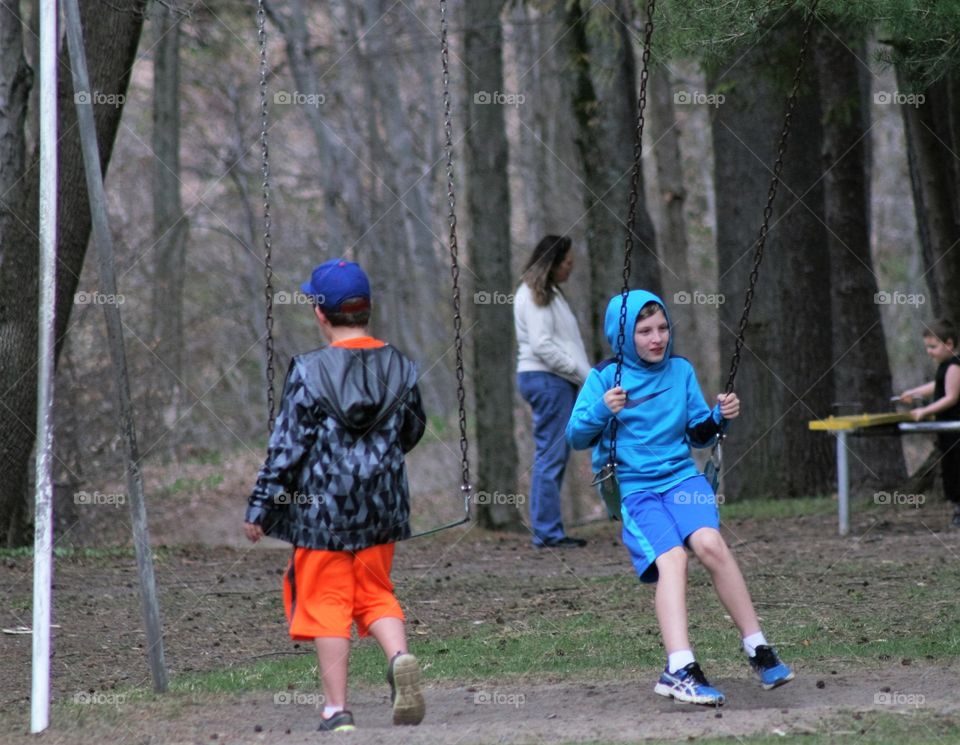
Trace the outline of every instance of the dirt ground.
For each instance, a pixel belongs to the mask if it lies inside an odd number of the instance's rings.
[[[627,674],[588,673],[554,680],[529,677],[427,683],[428,719],[415,731],[390,728],[386,687],[353,687],[351,707],[364,728],[345,742],[444,743],[627,741],[643,738],[684,739],[708,734],[809,733],[827,719],[841,732],[857,733],[864,711],[914,711],[919,695],[925,713],[955,721],[959,711],[953,692],[960,668],[955,658],[907,661],[850,657],[797,666],[798,679],[783,689],[763,693],[745,671],[720,671],[713,681],[726,691],[730,703],[720,711],[678,705],[651,694],[655,670],[635,669]],[[631,576],[615,524],[595,523],[576,531],[591,540],[582,550],[533,551],[523,535],[492,535],[471,526],[399,546],[394,577],[415,637],[448,638],[485,624],[513,624],[540,615],[589,612],[593,596],[585,578]],[[750,582],[784,579],[782,603],[758,601],[758,608],[771,616],[790,603],[790,583],[822,583],[811,596],[825,605],[850,602],[851,584],[877,595],[863,600],[866,614],[888,605],[892,624],[912,615],[898,587],[936,580],[937,567],[960,554],[960,534],[945,530],[947,513],[942,504],[923,508],[854,512],[852,536],[837,538],[833,514],[777,521],[738,520],[724,527]],[[305,652],[287,640],[279,595],[280,575],[288,554],[284,548],[177,546],[157,549],[156,570],[164,616],[167,662],[172,676],[249,664],[272,654]],[[0,644],[0,742],[117,743],[296,743],[314,741],[317,712],[314,706],[276,706],[270,693],[176,695],[162,700],[133,701],[110,707],[55,708],[53,727],[38,740],[27,737],[31,636],[2,634]],[[128,550],[61,557],[55,570],[53,700],[69,700],[78,694],[105,697],[133,686],[148,686],[135,563]],[[0,628],[29,625],[32,560],[27,556],[0,560]],[[854,567],[875,566],[869,591],[842,569],[855,558]],[[635,597],[624,597],[624,608],[636,608],[636,625],[653,625],[648,608]],[[949,596],[942,607],[928,609],[931,623],[941,614],[957,614],[957,599]],[[202,509],[223,512],[223,505],[207,504]],[[886,692],[895,705],[876,702]],[[484,696],[501,705],[483,705]]]
[[[833,737],[855,741],[870,727],[870,712],[876,710],[874,676],[896,675],[898,685],[924,696],[924,709],[936,719],[954,719],[958,714],[958,705],[950,692],[960,667],[953,665],[939,669],[870,670],[866,680],[861,674],[832,676],[824,688],[818,688],[816,676],[802,676],[788,686],[765,694],[746,678],[717,679],[731,701],[720,710],[674,703],[651,694],[646,681],[604,681],[522,685],[524,699],[520,705],[483,705],[476,702],[478,686],[431,685],[427,688],[428,716],[417,728],[392,727],[386,691],[363,688],[352,691],[351,707],[361,728],[353,734],[337,734],[337,742],[400,745],[463,745],[474,743],[634,742],[640,740],[688,740],[706,736],[741,736],[760,733],[784,735],[823,732],[826,722]],[[316,728],[318,713],[312,706],[276,706],[269,695],[242,694],[230,697],[206,696],[187,702],[142,704],[119,707],[111,718],[55,718],[52,729],[38,738],[20,734],[2,742],[40,742],[50,745],[81,743],[277,743],[283,745],[319,742]],[[933,735],[935,724],[918,724],[919,734]],[[513,684],[501,687],[504,697],[521,688]],[[916,709],[906,704],[896,710],[907,715]]]

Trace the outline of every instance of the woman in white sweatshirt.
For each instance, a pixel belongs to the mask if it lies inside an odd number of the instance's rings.
[[[574,264],[570,237],[549,235],[539,241],[523,273],[523,279],[515,295],[514,316],[518,348],[518,388],[523,398],[532,407],[536,451],[531,483],[530,510],[534,546],[567,548],[586,545],[586,540],[567,537],[562,522],[560,496],[563,477],[569,454],[564,432],[579,390],[591,368],[577,322],[560,288],[570,276]]]

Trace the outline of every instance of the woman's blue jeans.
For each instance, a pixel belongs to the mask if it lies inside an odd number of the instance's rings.
[[[553,543],[565,537],[561,511],[561,487],[570,449],[565,437],[565,430],[574,406],[578,389],[573,383],[557,375],[546,372],[520,372],[517,377],[518,387],[522,397],[532,407],[535,448],[535,456],[530,489],[530,517],[534,534],[533,542],[536,546]]]

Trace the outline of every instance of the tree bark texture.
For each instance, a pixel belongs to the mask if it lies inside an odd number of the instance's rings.
[[[808,420],[828,414],[833,400],[830,278],[819,155],[821,147],[821,114],[814,71],[808,63],[796,109],[764,259],[745,337],[746,341],[735,387],[743,403],[741,417],[732,424],[724,451],[725,489],[731,498],[790,497],[828,492],[834,485],[833,443],[821,434],[808,431]],[[734,50],[727,62],[711,72],[710,91],[724,91],[726,101],[718,107],[713,122],[717,203],[717,240],[720,293],[727,299],[720,307],[721,360],[730,360],[772,171],[802,28],[798,18],[789,16],[754,45]]]
[[[949,317],[956,323],[960,318],[960,206],[960,169],[956,155],[960,146],[960,135],[956,121],[960,104],[960,77],[952,73],[922,92],[924,102],[916,104],[905,103],[899,104],[903,115],[918,231],[926,269],[926,280],[931,297],[930,314]],[[898,79],[902,94],[909,90],[910,81],[898,70]]]
[[[680,146],[680,131],[675,118],[672,83],[669,68],[660,64],[651,71],[649,79],[647,130],[655,163],[660,204],[655,207],[663,213],[658,243],[666,302],[671,303],[671,321],[674,332],[674,351],[689,358],[697,371],[702,370],[707,356],[700,345],[699,320],[700,314],[715,313],[718,306],[692,302],[709,294],[707,288],[696,286],[691,275],[684,209],[687,193],[683,183],[682,160]]]
[[[514,437],[515,336],[511,304],[497,300],[509,297],[514,290],[510,267],[510,204],[508,178],[508,149],[503,108],[494,95],[503,91],[502,32],[500,17],[504,0],[478,0],[464,4],[464,63],[467,68],[465,146],[466,196],[471,228],[468,251],[475,287],[473,310],[473,373],[478,461],[475,492],[515,494],[517,479],[517,452]],[[485,527],[497,529],[519,528],[520,516],[515,504],[494,503],[477,505],[477,519]]]
[[[24,126],[26,119],[33,74],[24,57],[22,23],[18,16],[19,2],[0,4],[0,264],[6,247],[4,240],[10,229],[9,223],[13,218],[9,202],[17,193],[17,186],[23,175],[26,148]]]
[[[15,217],[3,238],[3,262],[0,268],[0,384],[5,406],[0,407],[0,473],[6,474],[0,486],[0,533],[9,545],[22,545],[29,541],[26,494],[28,465],[35,440],[38,276],[38,187],[39,169],[34,163],[9,197],[10,208]],[[142,0],[124,0],[106,5],[89,0],[80,6],[89,71],[94,92],[103,103],[94,106],[102,168],[105,172],[119,125],[125,95],[142,27],[145,4]],[[91,224],[67,54],[64,48],[60,54],[59,127],[59,223],[56,318],[57,356],[69,329],[70,313],[87,246]]]
[[[843,414],[887,411],[893,387],[878,298],[879,289],[870,248],[869,115],[868,101],[869,81],[862,61],[867,59],[865,38],[853,28],[834,22],[817,30],[814,60],[818,76],[823,114],[822,168],[831,285],[834,390],[838,405],[835,413]],[[871,491],[901,482],[906,473],[900,438],[867,437],[851,439],[850,482],[854,495],[858,488]]]
[[[153,152],[153,229],[155,261],[153,300],[155,350],[159,363],[156,392],[159,397],[158,406],[164,428],[170,434],[163,440],[169,448],[176,449],[180,436],[176,426],[183,403],[184,349],[184,286],[186,275],[186,253],[189,222],[183,211],[181,195],[180,138],[180,15],[178,10],[165,3],[157,3],[152,10],[155,25],[152,146]]]
[[[594,360],[607,357],[611,354],[603,332],[603,317],[608,300],[621,289],[637,113],[637,73],[629,22],[633,14],[627,1],[594,5],[579,1],[570,4],[567,17],[573,39],[576,80],[572,103],[574,115],[578,125],[577,144],[584,170],[584,204],[586,215],[591,288],[590,301]],[[630,287],[647,289],[657,294],[661,292],[660,270],[653,225],[646,209],[642,170],[639,175]]]

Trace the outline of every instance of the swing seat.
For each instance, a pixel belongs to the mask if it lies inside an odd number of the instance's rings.
[[[621,519],[621,496],[614,463],[607,463],[599,472],[595,473],[591,485],[595,487],[607,511],[608,516],[611,521],[617,521]]]
[[[607,463],[599,472],[595,473],[591,485],[595,487],[611,521],[621,521],[621,493],[614,463]],[[722,438],[715,445],[710,459],[706,464],[703,471],[703,475],[707,480],[715,494],[719,484],[719,478],[722,465],[722,452],[721,448]]]

